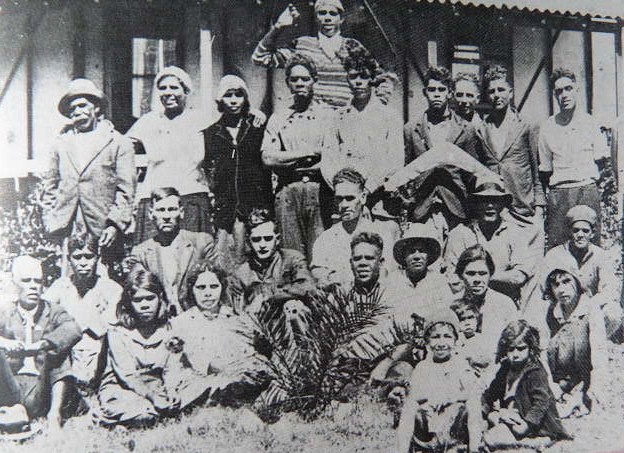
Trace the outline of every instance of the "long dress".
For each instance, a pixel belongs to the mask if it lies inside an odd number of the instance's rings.
[[[179,357],[180,353],[172,345],[171,327],[166,325],[161,327],[148,338],[144,338],[136,329],[128,329],[122,326],[116,326],[109,330],[107,337],[109,347],[107,367],[99,391],[99,410],[96,415],[103,425],[126,424],[137,421],[146,422],[157,419],[163,411],[158,408],[155,402],[167,398],[178,398],[180,402],[179,409],[183,409],[200,399],[209,391],[209,384],[206,377],[189,367],[185,368]]]

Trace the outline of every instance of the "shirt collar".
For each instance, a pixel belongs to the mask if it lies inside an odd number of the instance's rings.
[[[321,47],[328,44],[334,46],[338,45],[339,48],[342,43],[342,38],[341,31],[338,31],[336,34],[331,37],[328,37],[320,32],[317,34]]]
[[[582,256],[580,264],[583,264],[587,262],[594,255],[594,251],[595,245],[590,243],[587,251],[583,257]],[[565,248],[567,252],[568,252],[576,259],[575,255],[572,252],[571,245],[571,241],[567,241],[565,244]]]
[[[589,314],[590,307],[589,302],[589,298],[583,294],[581,294],[578,303],[576,307],[570,315],[568,319],[564,319],[563,312],[560,304],[556,303],[553,309],[553,317],[561,324],[568,323],[582,318]]]
[[[498,236],[509,227],[508,222],[504,219],[502,219],[500,224],[498,228],[494,232],[493,236]],[[478,232],[478,234],[483,235],[483,233],[480,228],[479,223],[476,219],[471,222],[471,228],[476,232]]]

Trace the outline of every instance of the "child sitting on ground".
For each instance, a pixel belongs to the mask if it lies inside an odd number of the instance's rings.
[[[488,449],[513,448],[544,448],[561,439],[570,439],[562,425],[557,411],[556,402],[548,383],[548,375],[540,361],[539,334],[536,328],[531,326],[524,320],[510,322],[503,331],[499,341],[496,361],[501,363],[499,371],[482,398],[484,412],[491,427],[483,434],[483,440]]]
[[[417,364],[410,378],[409,390],[402,411],[396,438],[396,451],[403,453],[412,452],[412,444],[416,445],[418,451],[445,451],[461,444],[468,444],[469,451],[477,451],[481,430],[477,395],[473,395],[471,391],[474,387],[474,378],[456,352],[457,332],[453,324],[442,321],[433,324],[425,330],[425,339],[427,346],[427,357]]]

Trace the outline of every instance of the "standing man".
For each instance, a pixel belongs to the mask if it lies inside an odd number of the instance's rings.
[[[337,149],[337,141],[333,146],[328,142],[333,139],[329,132],[328,109],[312,99],[317,78],[317,71],[313,62],[304,56],[295,55],[286,66],[286,82],[293,96],[293,104],[273,114],[268,121],[262,145],[262,162],[278,175],[278,186],[276,191],[275,204],[276,216],[284,247],[302,252],[310,262],[314,242],[324,228],[321,213],[320,197],[322,180],[318,165],[324,148],[330,153]]]
[[[350,263],[351,250],[350,245],[352,238],[357,234],[363,232],[378,233],[387,245],[384,257],[392,260],[392,247],[399,234],[399,229],[397,224],[393,222],[372,221],[369,214],[364,211],[367,199],[366,181],[362,175],[353,169],[345,168],[338,172],[333,178],[334,196],[334,202],[341,220],[321,234],[314,244],[311,270],[321,288],[337,285],[345,288],[349,287],[353,280]],[[386,268],[381,271],[385,276]]]
[[[471,124],[476,128],[480,125],[482,120],[476,110],[476,106],[479,102],[480,98],[480,82],[476,75],[469,73],[460,73],[453,79],[453,96],[455,107],[454,111],[460,118]]]
[[[343,168],[354,168],[366,178],[367,189],[370,195],[381,187],[386,176],[403,166],[403,138],[401,132],[401,120],[395,112],[373,95],[373,88],[380,83],[380,71],[375,61],[367,50],[351,50],[344,62],[349,86],[353,95],[350,105],[338,110],[338,117],[335,128],[340,145],[337,152],[324,154],[321,163],[321,171],[327,184],[331,185],[333,177]]]
[[[315,100],[337,107],[348,105],[351,98],[351,91],[347,83],[347,77],[344,61],[350,50],[367,50],[357,39],[342,37],[341,32],[341,27],[344,20],[344,8],[340,0],[317,0],[314,4],[314,12],[319,32],[317,36],[303,36],[294,40],[290,46],[276,49],[276,41],[282,30],[295,24],[301,13],[291,4],[281,13],[276,22],[255,48],[251,60],[256,64],[267,67],[284,67],[295,54],[304,55],[314,63],[320,73],[318,83],[314,93]],[[394,87],[389,77],[384,84],[385,91],[380,90],[379,95],[386,103]],[[377,71],[381,71],[379,64],[373,60]]]
[[[599,174],[599,168],[608,164],[610,154],[605,137],[601,134],[599,125],[592,116],[577,107],[578,88],[575,74],[568,69],[558,68],[552,73],[551,80],[555,97],[560,108],[557,114],[547,119],[540,129],[539,142],[539,168],[545,187],[548,187],[548,219],[546,228],[548,236],[548,249],[561,244],[566,240],[566,213],[572,207],[579,204],[587,205],[597,213],[596,232],[592,240],[597,245],[600,240],[600,195],[597,185]]]
[[[484,118],[482,125],[476,130],[480,143],[479,160],[488,168],[501,176],[505,187],[512,197],[512,202],[508,212],[515,223],[524,228],[529,246],[536,244],[536,248],[544,247],[543,223],[543,212],[545,203],[544,191],[539,178],[537,152],[531,128],[528,123],[523,120],[512,106],[513,94],[513,86],[507,69],[500,66],[492,66],[485,74],[485,87],[488,98],[492,105],[492,112]]]
[[[102,253],[103,262],[108,263],[119,259],[122,253],[121,236],[132,220],[132,208],[136,185],[136,170],[134,162],[134,149],[131,141],[115,130],[112,123],[104,118],[105,95],[89,79],[76,79],[69,83],[67,91],[58,104],[58,111],[71,121],[56,140],[52,148],[49,170],[44,179],[45,188],[43,221],[48,232],[63,241],[73,232],[86,231],[98,238]]]
[[[430,67],[425,75],[425,87],[422,94],[427,98],[428,107],[423,116],[407,123],[404,127],[405,151],[405,161],[406,165],[430,149],[441,143],[448,142],[454,144],[477,159],[476,148],[476,139],[473,128],[454,113],[449,107],[449,100],[451,96],[451,86],[452,82],[450,73],[446,68],[436,67]]]
[[[12,267],[12,273],[18,296],[17,301],[3,307],[0,313],[0,368],[3,381],[0,393],[0,406],[11,406],[19,404],[25,408],[30,420],[40,417],[46,417],[50,426],[56,428],[60,427],[65,388],[71,373],[66,359],[70,350],[79,340],[81,336],[80,328],[60,305],[49,303],[41,298],[43,277],[41,263],[36,259],[26,255],[15,258]]]
[[[128,260],[128,266],[140,265],[146,270],[157,275],[164,288],[167,300],[174,315],[190,308],[187,291],[187,279],[190,271],[193,267],[207,262],[212,263],[217,259],[213,237],[209,233],[199,232],[193,232],[181,229],[180,224],[184,214],[184,210],[180,203],[180,193],[174,188],[166,187],[153,190],[151,197],[151,205],[149,214],[157,229],[156,236],[134,247]]]

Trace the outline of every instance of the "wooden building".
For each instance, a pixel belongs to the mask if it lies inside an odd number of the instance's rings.
[[[298,26],[282,35],[283,41],[314,32],[312,1],[284,0],[2,0],[0,8],[0,178],[9,178],[2,187],[6,198],[31,173],[45,168],[49,143],[66,121],[55,108],[70,79],[85,76],[103,88],[108,97],[108,116],[123,133],[150,106],[152,78],[161,65],[175,64],[188,70],[196,86],[190,103],[216,118],[213,94],[221,76],[230,72],[243,76],[251,89],[252,104],[270,113],[275,103],[286,102],[287,94],[282,71],[268,71],[251,63],[252,50],[287,3],[295,3],[303,14]],[[581,106],[598,117],[607,131],[614,131],[624,110],[624,66],[622,56],[622,20],[624,11],[619,0],[348,0],[342,0],[347,10],[343,34],[363,41],[384,66],[397,72],[401,82],[392,103],[408,119],[424,110],[422,75],[428,64],[446,65],[455,71],[470,70],[481,73],[491,63],[502,63],[513,69],[515,104],[526,118],[539,123],[556,109],[547,77],[553,67],[564,65],[576,71],[581,89]]]

